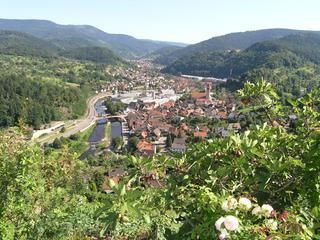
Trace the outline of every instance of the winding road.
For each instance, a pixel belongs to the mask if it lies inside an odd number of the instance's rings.
[[[42,144],[45,143],[52,143],[56,137],[57,138],[63,137],[67,138],[76,133],[81,132],[87,129],[92,126],[95,122],[97,117],[97,113],[95,108],[95,104],[101,99],[105,98],[112,95],[109,91],[105,93],[100,93],[94,96],[90,97],[87,101],[87,108],[86,115],[81,119],[73,120],[69,121],[65,121],[64,124],[66,131],[62,133],[60,132],[60,128],[54,130],[50,130],[49,133],[44,133],[46,134],[36,138],[33,138],[33,140]],[[40,135],[35,133],[34,135]]]

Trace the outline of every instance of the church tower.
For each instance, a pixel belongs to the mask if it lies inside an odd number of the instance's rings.
[[[205,92],[206,90],[206,97],[208,100],[212,100],[211,97],[211,83],[206,83]]]

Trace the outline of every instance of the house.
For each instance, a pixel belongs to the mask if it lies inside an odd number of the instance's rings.
[[[233,131],[237,132],[242,129],[241,128],[241,127],[240,123],[230,123],[227,128],[229,131]]]
[[[148,117],[150,119],[161,119],[166,116],[166,113],[160,112],[162,111],[152,110],[154,111],[150,111]]]
[[[226,120],[227,118],[227,112],[223,111],[221,111],[217,113],[216,118],[222,120]]]
[[[177,152],[181,153],[185,152],[186,148],[186,138],[182,137],[184,138],[175,138],[171,147],[171,149],[173,152]]]
[[[151,110],[155,108],[156,103],[154,102],[144,102],[143,105],[144,105],[143,108],[145,110]]]
[[[191,95],[192,98],[196,100],[198,99],[205,98],[206,98],[207,94],[204,92],[192,92]]]
[[[153,130],[153,132],[157,139],[159,139],[161,136],[161,130],[158,128],[157,128]]]
[[[202,139],[207,137],[208,135],[207,131],[197,131],[195,132],[194,133],[194,137],[201,138],[202,138]]]
[[[184,131],[189,131],[189,128],[186,123],[182,123],[180,126],[180,130],[181,129]]]
[[[115,168],[111,170],[110,170],[105,177],[104,182],[102,186],[103,191],[108,194],[113,192],[113,191],[109,183],[111,179],[115,184],[118,184],[122,177],[127,176],[128,174],[128,172],[120,168]]]
[[[161,103],[161,107],[165,108],[166,109],[171,109],[169,108],[174,107],[175,103],[174,101],[170,101],[166,102],[162,104]]]
[[[139,153],[143,155],[153,155],[155,151],[154,150],[153,145],[145,140],[140,140],[136,146],[138,153]]]
[[[197,116],[204,116],[204,111],[200,108],[198,108],[193,111],[192,115]]]

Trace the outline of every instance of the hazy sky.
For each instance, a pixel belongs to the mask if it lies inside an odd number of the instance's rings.
[[[54,21],[60,24],[87,24],[92,25],[110,33],[119,33],[128,34],[138,38],[143,38],[191,43],[198,42],[215,36],[237,31],[242,31],[269,28],[286,28],[320,30],[320,0],[0,0],[0,18],[29,19],[45,19]]]

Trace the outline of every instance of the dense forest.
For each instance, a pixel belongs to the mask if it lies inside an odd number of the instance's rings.
[[[185,154],[169,157],[157,155],[151,158],[128,156],[119,156],[111,153],[105,154],[103,159],[91,159],[81,162],[75,158],[75,153],[67,145],[59,150],[44,152],[39,146],[31,145],[24,140],[23,130],[12,129],[0,133],[0,238],[9,240],[18,239],[57,239],[61,240],[82,239],[227,239],[235,240],[252,239],[280,239],[284,240],[303,239],[319,239],[320,235],[320,190],[319,186],[320,156],[320,98],[319,91],[314,91],[296,100],[290,100],[291,110],[297,117],[297,121],[288,130],[281,125],[274,125],[274,121],[280,121],[287,112],[279,102],[279,98],[270,84],[260,80],[257,84],[248,83],[236,95],[245,105],[246,111],[260,112],[267,119],[265,123],[258,125],[253,124],[247,131],[224,138],[214,138],[189,145]],[[107,194],[101,189],[105,179],[105,173],[117,166],[122,166],[127,170],[127,174],[117,181],[109,180],[108,184],[112,193]],[[157,181],[157,186],[150,183]]]
[[[0,74],[0,126],[5,127],[19,124],[19,120],[25,121],[29,125],[37,129],[44,123],[49,123],[52,121],[68,118],[75,118],[80,116],[84,113],[86,98],[88,95],[89,89],[82,89],[75,87],[68,87],[53,83],[30,80],[26,75],[13,73],[11,74]]]
[[[89,61],[103,64],[108,65],[123,64],[124,62],[121,58],[115,55],[112,51],[107,48],[103,47],[86,47],[66,49],[59,47],[51,42],[34,37],[31,35],[19,32],[0,30],[0,54],[14,55],[19,56],[29,56],[49,58],[55,58],[62,57],[66,58],[79,60],[84,61]]]
[[[57,58],[46,58],[26,56],[0,55],[0,67],[2,71],[0,74],[0,113],[0,127],[15,126],[22,117],[27,123],[36,128],[45,123],[49,123],[50,121],[71,118],[76,118],[83,115],[86,107],[86,100],[93,91],[113,78],[106,72],[106,65],[87,63]]]
[[[186,57],[181,58],[162,70],[165,72],[176,74],[186,74],[202,76],[212,76],[224,78],[235,79],[239,80],[238,88],[247,80],[254,81],[255,79],[264,78],[270,80],[277,88],[280,93],[284,91],[299,96],[301,90],[302,94],[308,89],[319,86],[319,76],[320,68],[319,64],[320,34],[309,34],[292,35],[276,40],[257,43],[242,51],[232,51],[218,52],[200,53]]]
[[[55,55],[60,49],[52,43],[45,41],[24,33],[9,31],[0,30],[0,53],[5,54],[29,56],[33,56],[50,57]]]

